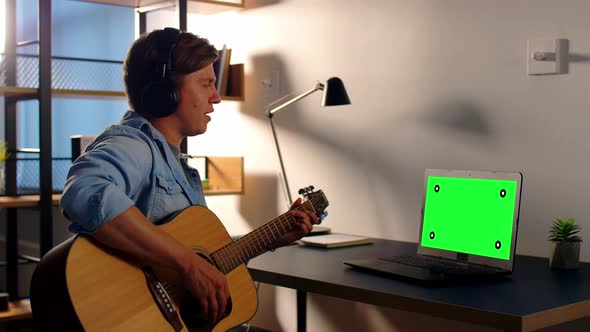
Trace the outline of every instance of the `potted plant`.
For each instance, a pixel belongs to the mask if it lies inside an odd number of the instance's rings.
[[[575,218],[570,218],[562,219],[556,218],[552,224],[549,231],[549,241],[551,241],[550,266],[555,269],[574,269],[578,268],[580,253],[580,244],[582,240],[577,234],[581,229],[580,225],[575,224]]]
[[[4,193],[4,163],[8,158],[10,155],[7,148],[7,143],[5,142],[0,142],[0,193]]]

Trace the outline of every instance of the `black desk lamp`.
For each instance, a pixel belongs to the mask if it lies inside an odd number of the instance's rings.
[[[351,104],[345,88],[341,79],[337,77],[332,77],[326,81],[326,84],[318,82],[314,88],[283,103],[267,111],[267,115],[269,119],[280,163],[283,179],[287,192],[289,200],[289,204],[293,204],[293,201],[288,183],[281,153],[273,121],[274,114],[285,108],[287,106],[319,90],[325,91],[324,93],[321,106],[334,106]]]

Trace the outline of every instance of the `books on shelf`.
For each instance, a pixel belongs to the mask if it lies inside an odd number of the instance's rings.
[[[224,43],[223,48],[218,50],[218,57],[213,63],[213,68],[216,78],[216,83],[215,85],[218,92],[222,99],[235,100],[244,100],[244,64],[230,64],[231,61],[232,49],[227,47]]]
[[[216,88],[221,96],[227,95],[228,84],[229,72],[231,56],[231,50],[224,44],[222,49],[218,51],[218,58],[214,61],[213,66],[216,77]]]
[[[300,239],[300,243],[304,245],[327,248],[332,248],[352,246],[358,245],[369,244],[376,242],[373,238],[363,236],[344,234],[328,234],[326,235],[322,235],[310,236],[304,237]]]
[[[225,92],[225,96],[230,97],[239,98],[243,98],[244,94],[244,85],[243,87],[244,81],[244,64],[233,64],[229,66],[227,78],[228,82],[227,86],[227,90]]]

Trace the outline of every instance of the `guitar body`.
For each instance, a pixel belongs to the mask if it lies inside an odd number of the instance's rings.
[[[44,257],[34,273],[31,285],[31,302],[34,320],[42,330],[127,331],[188,331],[185,315],[181,315],[186,293],[179,275],[172,270],[157,266],[150,267],[160,284],[173,286],[176,291],[168,293],[175,307],[180,309],[178,315],[181,321],[181,326],[175,329],[165,316],[150,290],[143,265],[126,258],[121,254],[103,246],[88,236],[79,235],[57,246]],[[182,211],[171,221],[159,227],[187,246],[192,247],[198,253],[206,256],[232,243],[230,236],[218,218],[208,208],[193,206]],[[257,291],[244,263],[226,274],[228,281],[231,298],[231,310],[227,316],[212,326],[200,326],[201,330],[225,331],[249,320],[257,311]],[[197,312],[197,308],[184,308],[190,315]]]

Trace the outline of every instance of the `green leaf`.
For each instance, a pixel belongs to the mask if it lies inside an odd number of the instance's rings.
[[[581,242],[582,240],[579,236],[575,235],[581,230],[581,227],[575,223],[575,218],[570,218],[563,219],[557,218],[552,224],[549,230],[549,240],[556,242],[565,242],[563,241],[572,242]]]

